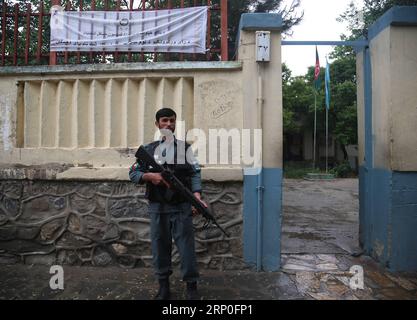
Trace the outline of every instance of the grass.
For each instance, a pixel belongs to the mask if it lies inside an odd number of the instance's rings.
[[[313,170],[311,162],[303,162],[299,161],[301,162],[285,162],[284,165],[284,178],[289,179],[302,179],[308,173],[320,173],[321,171],[317,168]]]
[[[289,161],[284,163],[284,179],[301,179],[305,177],[307,173],[326,173],[325,170],[321,170],[317,167],[313,170],[311,162],[303,161]],[[329,169],[329,173],[333,174],[339,178],[354,178],[358,177],[346,163],[342,163],[335,167]]]

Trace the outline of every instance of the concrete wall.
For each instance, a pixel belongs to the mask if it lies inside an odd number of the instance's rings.
[[[416,57],[417,41],[417,7],[394,7],[378,20],[369,30],[369,47],[358,54],[357,64],[358,68],[358,108],[360,183],[360,240],[366,251],[388,268],[401,271],[417,271],[417,197],[416,191],[417,163],[417,139],[415,133],[417,129],[417,61]]]
[[[391,40],[390,57],[391,61],[390,72],[392,85],[390,89],[391,95],[391,104],[392,130],[391,134],[392,144],[392,157],[391,164],[392,170],[417,172],[417,133],[417,59],[416,55],[417,49],[417,26],[402,27],[396,26],[391,26]]]
[[[386,72],[390,69],[390,56],[389,51],[390,43],[389,38],[390,32],[390,28],[386,28],[376,37],[372,40],[370,44],[372,67],[372,113],[374,152],[373,163],[376,168],[390,168],[391,158],[390,124],[391,122],[392,108],[390,100],[390,72]]]
[[[127,180],[127,169],[134,161],[133,153],[141,143],[153,140],[155,131],[154,118],[155,111],[164,106],[171,106],[177,111],[179,121],[185,121],[185,128],[177,127],[177,135],[184,138],[190,128],[199,128],[208,132],[208,128],[243,128],[241,63],[235,62],[225,63],[186,63],[179,67],[177,63],[156,65],[152,68],[144,64],[129,64],[129,69],[123,70],[124,66],[112,67],[99,65],[92,67],[80,66],[72,70],[60,67],[3,68],[0,78],[0,120],[2,124],[2,133],[0,137],[0,167],[7,168],[0,175],[6,178],[25,178],[25,172],[47,179],[108,179]],[[242,174],[224,167],[225,174],[213,176],[217,179],[221,175],[225,179],[242,180]],[[211,180],[210,170],[204,171],[204,177]]]
[[[371,40],[370,45],[372,64],[372,104],[373,110],[372,114],[374,141],[374,167],[385,168],[398,171],[417,171],[417,136],[412,133],[417,131],[417,114],[416,110],[417,100],[416,92],[417,88],[417,62],[415,53],[417,49],[417,26],[400,26],[392,25],[382,30]]]
[[[259,270],[275,271],[280,269],[280,258],[281,248],[280,243],[281,230],[282,196],[282,145],[283,141],[282,110],[281,44],[281,35],[282,19],[278,14],[245,14],[241,15],[238,57],[243,62],[244,86],[244,97],[243,104],[245,128],[262,128],[262,160],[258,167],[244,172],[244,255],[245,261],[248,265],[255,266]],[[256,46],[255,31],[270,31],[270,54],[271,60],[267,62],[256,62]]]
[[[365,155],[365,143],[364,145],[365,139],[365,104],[364,81],[365,72],[364,69],[364,52],[362,51],[357,53],[356,58],[356,69],[357,91],[357,110],[358,132],[358,158],[359,166],[364,165]]]

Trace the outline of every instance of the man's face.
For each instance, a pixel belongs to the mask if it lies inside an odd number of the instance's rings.
[[[174,116],[166,117],[161,117],[158,122],[155,122],[156,126],[161,130],[162,129],[169,130],[174,133],[176,124],[176,116],[172,115]]]

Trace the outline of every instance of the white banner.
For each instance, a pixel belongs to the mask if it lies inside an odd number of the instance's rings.
[[[195,7],[166,10],[144,11],[65,11],[60,7],[53,7],[51,14],[51,51],[126,51],[201,53],[206,53],[207,12],[208,6]]]

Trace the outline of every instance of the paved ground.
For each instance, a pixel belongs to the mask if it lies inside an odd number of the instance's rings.
[[[332,299],[342,300],[373,299],[417,299],[417,273],[390,273],[383,270],[370,258],[361,254],[358,245],[358,181],[353,179],[322,182],[318,183],[304,180],[285,180],[284,185],[284,205],[282,251],[282,271],[269,273],[245,271],[240,272],[201,270],[202,279],[199,287],[203,300],[229,299],[233,300],[250,299],[278,300],[297,299],[319,300]],[[116,267],[99,268],[95,267],[74,267],[64,266],[64,290],[52,290],[49,286],[50,277],[49,266],[27,265],[0,265],[0,299],[75,299],[102,300],[106,299],[141,300],[152,299],[157,289],[151,269],[123,269]],[[352,289],[350,283],[352,275],[349,271],[353,265],[360,265],[364,271],[364,289]],[[173,299],[183,299],[184,287],[179,278],[177,269],[172,278]]]
[[[267,300],[305,299],[312,300],[350,300],[409,299],[417,299],[417,274],[391,274],[382,270],[369,258],[365,256],[354,258],[344,255],[287,255],[283,257],[285,267],[282,272],[262,273],[251,272],[213,271],[203,270],[201,282],[199,286],[203,300],[254,300],[258,299]],[[48,286],[51,277],[48,266],[36,266],[15,265],[11,266],[1,266],[0,281],[0,299],[12,300],[17,299],[38,299],[123,300],[145,300],[152,299],[157,289],[151,269],[123,269],[116,267],[101,268],[97,267],[74,267],[64,266],[64,290],[53,290]],[[351,290],[349,286],[350,275],[342,271],[353,265],[361,265],[364,269],[364,289]],[[184,286],[175,272],[172,278],[173,299],[184,299]],[[301,270],[301,266],[306,270]]]
[[[358,242],[359,220],[358,179],[339,179],[328,181],[315,181],[288,179],[284,181],[283,204],[282,237],[282,253],[356,253],[360,251]]]

